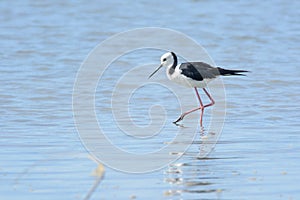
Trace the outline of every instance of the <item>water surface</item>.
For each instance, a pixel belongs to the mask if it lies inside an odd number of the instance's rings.
[[[72,105],[72,91],[77,72],[82,62],[87,55],[97,44],[113,34],[130,29],[148,26],[166,27],[183,32],[205,47],[217,65],[231,68],[251,70],[247,77],[225,77],[227,112],[226,119],[221,137],[214,151],[205,159],[196,158],[202,141],[199,133],[194,142],[179,160],[158,171],[144,174],[127,174],[105,167],[105,175],[90,199],[296,199],[300,198],[299,187],[299,121],[300,117],[299,96],[299,43],[300,27],[298,22],[300,5],[298,1],[284,1],[278,0],[271,3],[256,1],[247,2],[229,1],[224,2],[198,1],[175,2],[143,1],[136,3],[129,3],[121,1],[103,2],[63,2],[57,1],[45,2],[25,1],[0,3],[1,72],[0,85],[0,139],[0,191],[2,199],[83,199],[97,179],[90,174],[98,166],[90,159],[78,136],[73,120]],[[142,153],[150,152],[172,140],[174,131],[181,129],[170,123],[181,113],[172,99],[161,87],[138,91],[132,98],[130,111],[136,124],[143,126],[149,123],[148,102],[156,99],[169,110],[165,131],[146,145],[126,140],[112,125],[111,138],[114,143],[129,151]],[[131,54],[119,62],[126,66],[135,66],[136,58],[141,62],[145,59],[159,62],[160,52],[144,51],[139,56]],[[198,114],[185,118],[184,125],[193,130],[197,123]],[[184,92],[190,93],[185,106],[193,106],[196,101],[192,90],[179,87]],[[106,104],[101,104],[101,89],[97,88],[96,107],[100,111],[106,108]],[[207,128],[211,114],[208,109],[205,123]],[[161,80],[166,78],[163,71],[154,80]],[[98,114],[100,118],[109,122],[110,118]],[[107,74],[108,79],[115,80],[114,74]],[[174,156],[184,152],[171,152]],[[181,145],[191,141],[182,141]],[[150,94],[151,89],[157,92]]]

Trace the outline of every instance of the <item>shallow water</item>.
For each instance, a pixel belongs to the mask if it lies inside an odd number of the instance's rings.
[[[174,126],[171,122],[177,118],[181,111],[173,96],[164,88],[154,85],[141,88],[131,98],[129,112],[134,123],[139,126],[145,126],[149,124],[148,110],[154,101],[166,109],[166,121],[162,133],[148,140],[129,140],[113,123],[113,118],[109,112],[111,84],[117,79],[118,65],[125,71],[139,63],[147,62],[153,64],[145,73],[141,72],[135,80],[141,82],[154,70],[162,52],[149,50],[131,53],[112,64],[111,69],[104,77],[106,85],[98,85],[95,97],[96,114],[104,129],[110,133],[108,137],[117,146],[132,153],[142,154],[152,152],[171,142],[177,133],[183,139],[177,144],[179,149],[193,142],[185,152],[178,150],[171,151],[168,156],[176,158],[181,157],[160,170],[141,174],[130,174],[120,172],[105,166],[105,174],[100,184],[92,195],[91,199],[269,199],[299,199],[300,164],[299,157],[300,97],[299,44],[300,26],[298,22],[300,2],[296,1],[277,1],[270,3],[258,1],[244,2],[232,1],[215,3],[210,1],[162,2],[153,2],[142,1],[133,5],[122,1],[102,2],[41,2],[29,1],[0,3],[1,76],[0,81],[0,151],[0,199],[84,199],[97,179],[91,172],[98,166],[89,157],[79,138],[73,118],[72,103],[72,92],[77,72],[81,64],[88,54],[98,43],[119,32],[149,26],[165,27],[177,30],[191,37],[204,47],[217,65],[233,69],[245,69],[251,71],[246,77],[223,77],[226,90],[226,117],[221,137],[213,151],[204,159],[198,158],[202,140],[210,135],[208,131],[212,109],[205,111],[205,135],[195,134],[195,140],[190,140],[194,133],[199,131],[197,112],[183,120],[184,127]],[[191,108],[197,103],[192,90],[178,86],[179,93],[188,95],[182,97],[183,108]],[[176,89],[175,85],[167,81],[164,72],[160,71],[151,81],[156,82],[163,82]],[[151,113],[154,125],[160,126],[163,110],[158,109]],[[127,95],[126,90],[133,86],[129,83],[122,86],[120,95]],[[144,164],[137,161],[128,163],[137,166]],[[124,119],[122,126],[129,127],[128,121]],[[109,148],[106,153],[110,157]],[[125,111],[121,108],[120,115]]]

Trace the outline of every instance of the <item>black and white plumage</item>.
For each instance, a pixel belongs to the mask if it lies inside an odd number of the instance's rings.
[[[243,72],[249,72],[244,70],[231,70],[225,69],[218,67],[214,67],[206,63],[202,62],[189,62],[178,64],[178,60],[176,54],[173,52],[169,52],[164,54],[161,58],[161,64],[149,77],[149,78],[153,76],[161,67],[166,67],[166,72],[167,76],[170,80],[187,87],[192,87],[194,88],[200,104],[200,107],[192,110],[188,112],[182,114],[174,123],[181,121],[186,115],[197,110],[201,110],[200,123],[202,127],[202,117],[205,106],[206,107],[212,106],[214,103],[214,101],[205,88],[209,82],[219,76],[240,75],[244,75]],[[203,105],[199,94],[197,88],[202,88],[211,101],[211,104]]]
[[[158,69],[149,76],[149,78],[155,74],[161,67],[166,67],[166,72],[169,79],[184,86],[189,87],[193,87],[202,88],[206,87],[207,83],[220,75],[224,76],[233,75],[244,75],[240,73],[248,72],[244,70],[229,70],[218,67],[213,67],[207,63],[201,62],[190,62],[182,63],[178,65],[178,60],[176,54],[172,52],[168,52],[161,57],[161,64]]]

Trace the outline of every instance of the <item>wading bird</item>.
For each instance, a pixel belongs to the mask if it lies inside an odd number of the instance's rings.
[[[240,75],[244,72],[249,72],[244,70],[231,70],[225,69],[218,67],[213,67],[207,63],[201,62],[190,62],[182,63],[178,64],[178,60],[176,54],[173,52],[169,52],[162,55],[161,60],[161,65],[148,77],[151,78],[161,67],[166,67],[166,73],[169,80],[173,81],[179,84],[187,87],[194,88],[197,98],[201,106],[191,110],[184,113],[175,121],[173,123],[177,124],[180,121],[187,115],[197,110],[201,110],[200,120],[200,124],[202,127],[202,120],[203,116],[204,108],[211,106],[215,104],[214,100],[205,88],[209,82],[219,76]],[[203,105],[202,101],[198,92],[197,88],[202,88],[205,93],[211,101],[209,104]]]

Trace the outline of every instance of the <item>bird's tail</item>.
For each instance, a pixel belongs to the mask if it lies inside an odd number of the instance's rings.
[[[229,70],[218,67],[218,68],[220,75],[226,76],[229,75],[238,75],[245,76],[245,74],[240,74],[243,73],[248,72],[250,71],[242,70]]]

